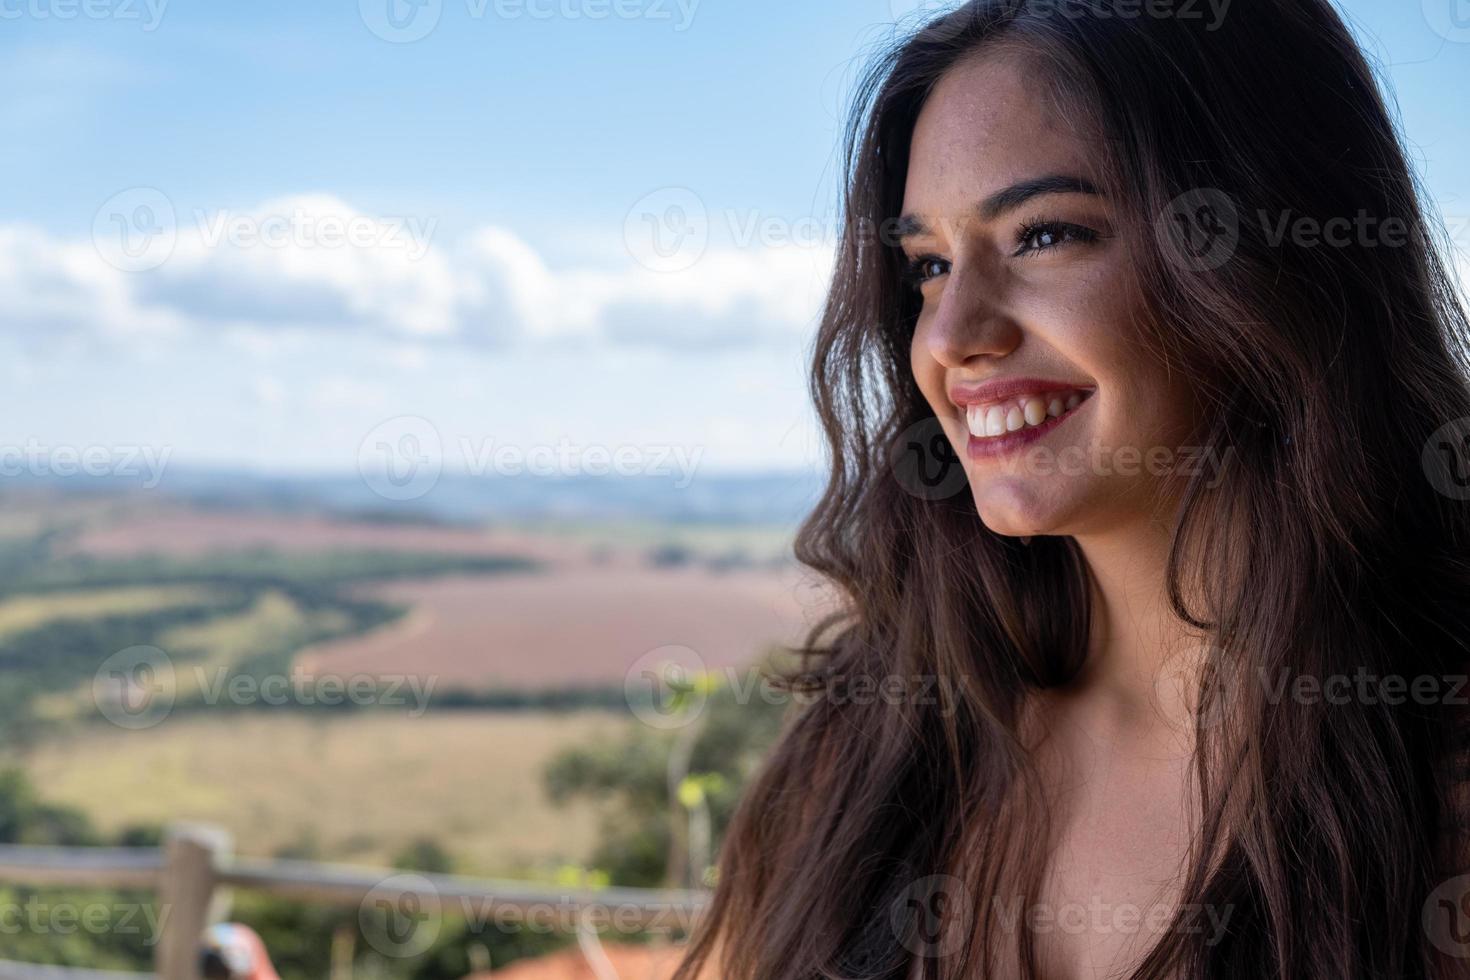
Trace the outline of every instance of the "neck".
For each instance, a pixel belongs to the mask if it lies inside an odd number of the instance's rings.
[[[1161,706],[1169,710],[1183,678],[1173,675],[1186,674],[1187,651],[1201,639],[1174,615],[1167,596],[1166,577],[1170,530],[1151,521],[1099,535],[1075,538],[1091,570],[1094,584],[1094,617],[1087,662],[1071,688],[1076,695],[1088,698],[1108,714],[1127,721],[1152,719]]]

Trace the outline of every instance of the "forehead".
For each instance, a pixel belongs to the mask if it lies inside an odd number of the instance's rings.
[[[923,107],[913,131],[903,211],[919,213],[944,213],[968,207],[997,190],[1026,179],[1053,173],[1069,173],[1096,181],[1102,143],[1091,135],[1090,120],[1074,118],[1054,97],[1053,78],[1039,76],[1045,62],[1017,51],[998,50],[965,58],[942,77]]]

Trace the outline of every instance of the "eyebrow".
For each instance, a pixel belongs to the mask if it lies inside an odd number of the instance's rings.
[[[1085,178],[1070,175],[1054,174],[1019,181],[992,194],[976,205],[973,211],[986,221],[991,221],[1021,206],[1035,197],[1052,194],[1080,194],[1103,196],[1101,190]],[[916,214],[908,213],[898,219],[897,228],[899,239],[928,234],[930,229]]]

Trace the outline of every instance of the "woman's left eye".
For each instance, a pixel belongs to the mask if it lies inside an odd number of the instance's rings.
[[[902,278],[906,285],[917,291],[927,282],[948,272],[949,265],[947,261],[933,255],[925,255],[906,261],[902,274]]]
[[[1018,248],[1015,255],[1019,256],[1039,253],[1068,243],[1094,243],[1099,237],[1098,233],[1086,227],[1065,222],[1046,221],[1031,223],[1024,226],[1018,235]]]

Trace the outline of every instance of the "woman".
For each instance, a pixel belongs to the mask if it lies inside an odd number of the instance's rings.
[[[1250,0],[1214,18],[1205,4],[1090,0],[976,0],[928,25],[877,64],[860,88],[847,155],[846,228],[815,352],[812,391],[831,446],[830,486],[798,538],[798,557],[841,587],[848,608],[813,637],[802,683],[833,691],[857,678],[896,679],[938,697],[811,697],[749,793],[725,840],[716,902],[681,974],[725,977],[1346,978],[1456,976],[1470,950],[1456,792],[1455,719],[1463,705],[1470,594],[1466,565],[1467,324],[1372,72],[1328,0]]]

